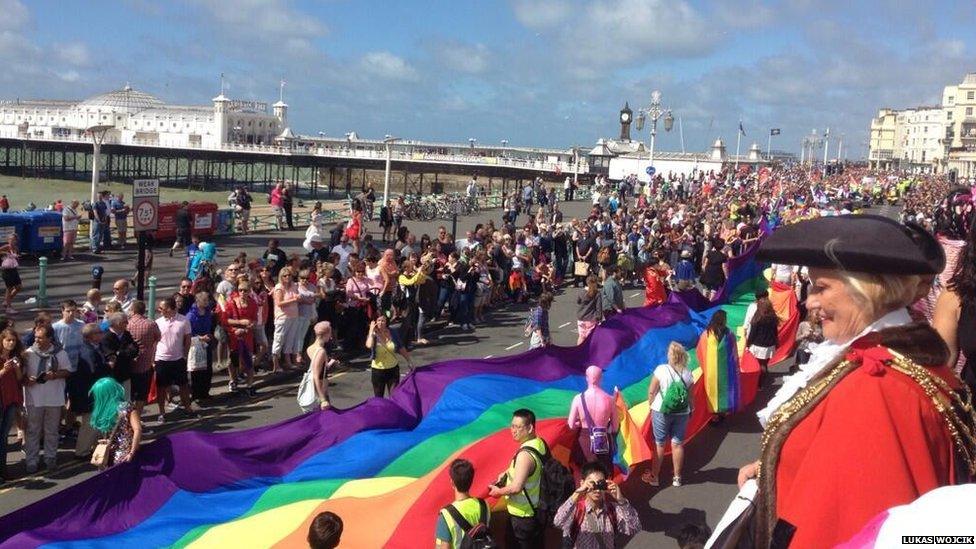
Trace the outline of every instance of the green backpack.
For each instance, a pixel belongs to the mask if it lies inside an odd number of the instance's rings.
[[[689,395],[688,390],[681,376],[675,377],[675,373],[669,364],[668,369],[672,377],[672,381],[663,395],[660,413],[668,414],[688,412],[689,406]]]

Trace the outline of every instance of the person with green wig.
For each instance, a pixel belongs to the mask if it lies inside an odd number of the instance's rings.
[[[91,426],[109,440],[109,466],[130,461],[134,456],[140,445],[142,433],[141,422],[138,411],[133,407],[132,403],[126,400],[124,387],[111,377],[104,377],[95,382],[90,391],[94,401],[94,405],[90,421]]]

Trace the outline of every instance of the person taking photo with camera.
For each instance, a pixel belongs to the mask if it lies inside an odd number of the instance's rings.
[[[642,529],[636,510],[622,494],[618,485],[607,478],[607,473],[602,463],[595,461],[586,464],[582,469],[582,479],[579,487],[558,509],[553,521],[555,526],[562,530],[563,547],[585,548],[598,547],[602,548],[621,547],[628,538]]]

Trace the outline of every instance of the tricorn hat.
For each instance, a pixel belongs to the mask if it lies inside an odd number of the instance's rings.
[[[842,215],[816,218],[781,227],[762,243],[756,257],[759,261],[880,274],[940,274],[944,268],[946,261],[944,252],[935,238],[923,228],[912,223],[904,224],[878,215]]]

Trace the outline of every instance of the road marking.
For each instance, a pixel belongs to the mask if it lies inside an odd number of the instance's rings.
[[[519,342],[505,348],[507,349],[504,350],[511,350],[524,344],[524,342]]]
[[[564,323],[557,327],[560,329],[565,327],[571,324],[571,322],[568,322]]]
[[[494,355],[489,354],[484,357],[484,359],[488,359],[493,357]]]
[[[630,298],[634,298],[640,296],[641,294],[642,293],[638,292],[631,295]]]

